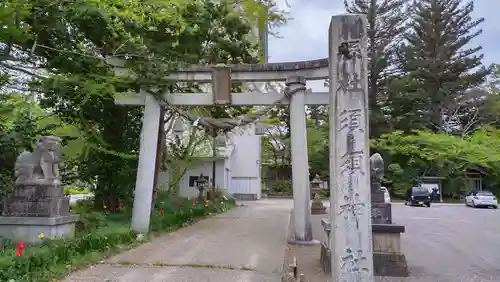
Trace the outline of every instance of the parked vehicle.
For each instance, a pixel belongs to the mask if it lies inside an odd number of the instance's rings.
[[[491,207],[495,209],[499,208],[498,207],[498,203],[497,199],[493,193],[489,191],[471,191],[465,198],[465,204],[468,206],[472,206],[473,208],[482,207]]]
[[[382,186],[381,189],[384,193],[384,202],[387,203],[391,203],[391,199],[390,194],[387,188]]]
[[[90,199],[94,197],[94,194],[90,193],[88,194],[78,194],[68,195],[68,196],[70,199],[70,206],[72,206],[76,205],[77,202],[81,200],[85,200]]]
[[[405,205],[409,205],[413,206],[414,205],[431,207],[431,195],[428,189],[424,187],[413,187],[409,189],[408,189],[406,193],[406,198]]]

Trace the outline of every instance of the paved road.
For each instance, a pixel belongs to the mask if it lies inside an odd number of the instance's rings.
[[[431,208],[419,207],[409,207],[402,204],[393,204],[393,219],[395,223],[405,224],[406,232],[403,236],[403,247],[411,272],[411,277],[404,279],[385,279],[382,281],[421,282],[500,282],[500,210],[486,209],[474,209],[458,204],[435,204]]]
[[[102,264],[77,272],[62,281],[66,282],[101,282],[105,281],[128,282],[182,282],[276,282],[280,281],[284,255],[287,242],[285,236],[288,223],[291,201],[268,200],[257,202],[248,202],[240,207],[215,217],[210,218],[193,225],[168,234],[135,249],[114,257]]]

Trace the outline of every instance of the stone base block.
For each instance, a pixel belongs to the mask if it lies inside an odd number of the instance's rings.
[[[311,214],[315,215],[320,214],[326,214],[326,208],[321,201],[313,201],[311,205]]]
[[[325,273],[331,273],[331,252],[330,250],[325,243],[322,243],[321,246],[320,260],[320,264],[322,268]]]
[[[5,216],[24,217],[52,217],[69,216],[69,197],[60,196],[62,197],[57,197],[34,199],[34,200],[17,197],[11,197],[5,202],[5,206],[3,211]]]
[[[64,196],[64,188],[62,185],[48,184],[16,184],[12,193],[12,197],[18,197],[32,200],[37,199],[49,197],[59,197]]]
[[[401,249],[401,235],[405,230],[404,226],[395,224],[373,224],[372,229],[374,272],[375,276],[406,277],[409,275],[406,259]]]
[[[69,216],[53,217],[11,217],[4,216],[0,217],[0,237],[8,238],[17,242],[22,241],[32,243],[40,242],[42,240],[38,238],[39,234],[43,233],[45,239],[73,238],[75,234],[75,224],[79,217],[78,215],[67,215]]]
[[[374,275],[377,276],[400,277],[409,277],[409,272],[407,262],[404,254],[385,253],[373,252],[374,268]]]

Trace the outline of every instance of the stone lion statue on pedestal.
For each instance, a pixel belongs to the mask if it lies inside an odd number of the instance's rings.
[[[29,183],[33,183],[56,184],[60,183],[59,167],[59,163],[61,163],[62,155],[61,138],[54,136],[42,136],[32,152],[25,151],[18,156],[15,165],[16,184]]]

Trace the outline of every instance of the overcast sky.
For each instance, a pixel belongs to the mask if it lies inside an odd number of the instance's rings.
[[[277,30],[282,38],[269,38],[269,62],[276,62],[307,60],[327,57],[328,47],[328,28],[331,16],[342,13],[344,13],[343,0],[287,0],[291,7],[287,9],[293,19],[285,26]],[[485,18],[485,22],[481,26],[483,33],[474,40],[474,44],[483,46],[484,64],[496,63],[500,63],[500,0],[475,0],[475,10],[472,18]],[[286,0],[276,0],[280,3]]]

